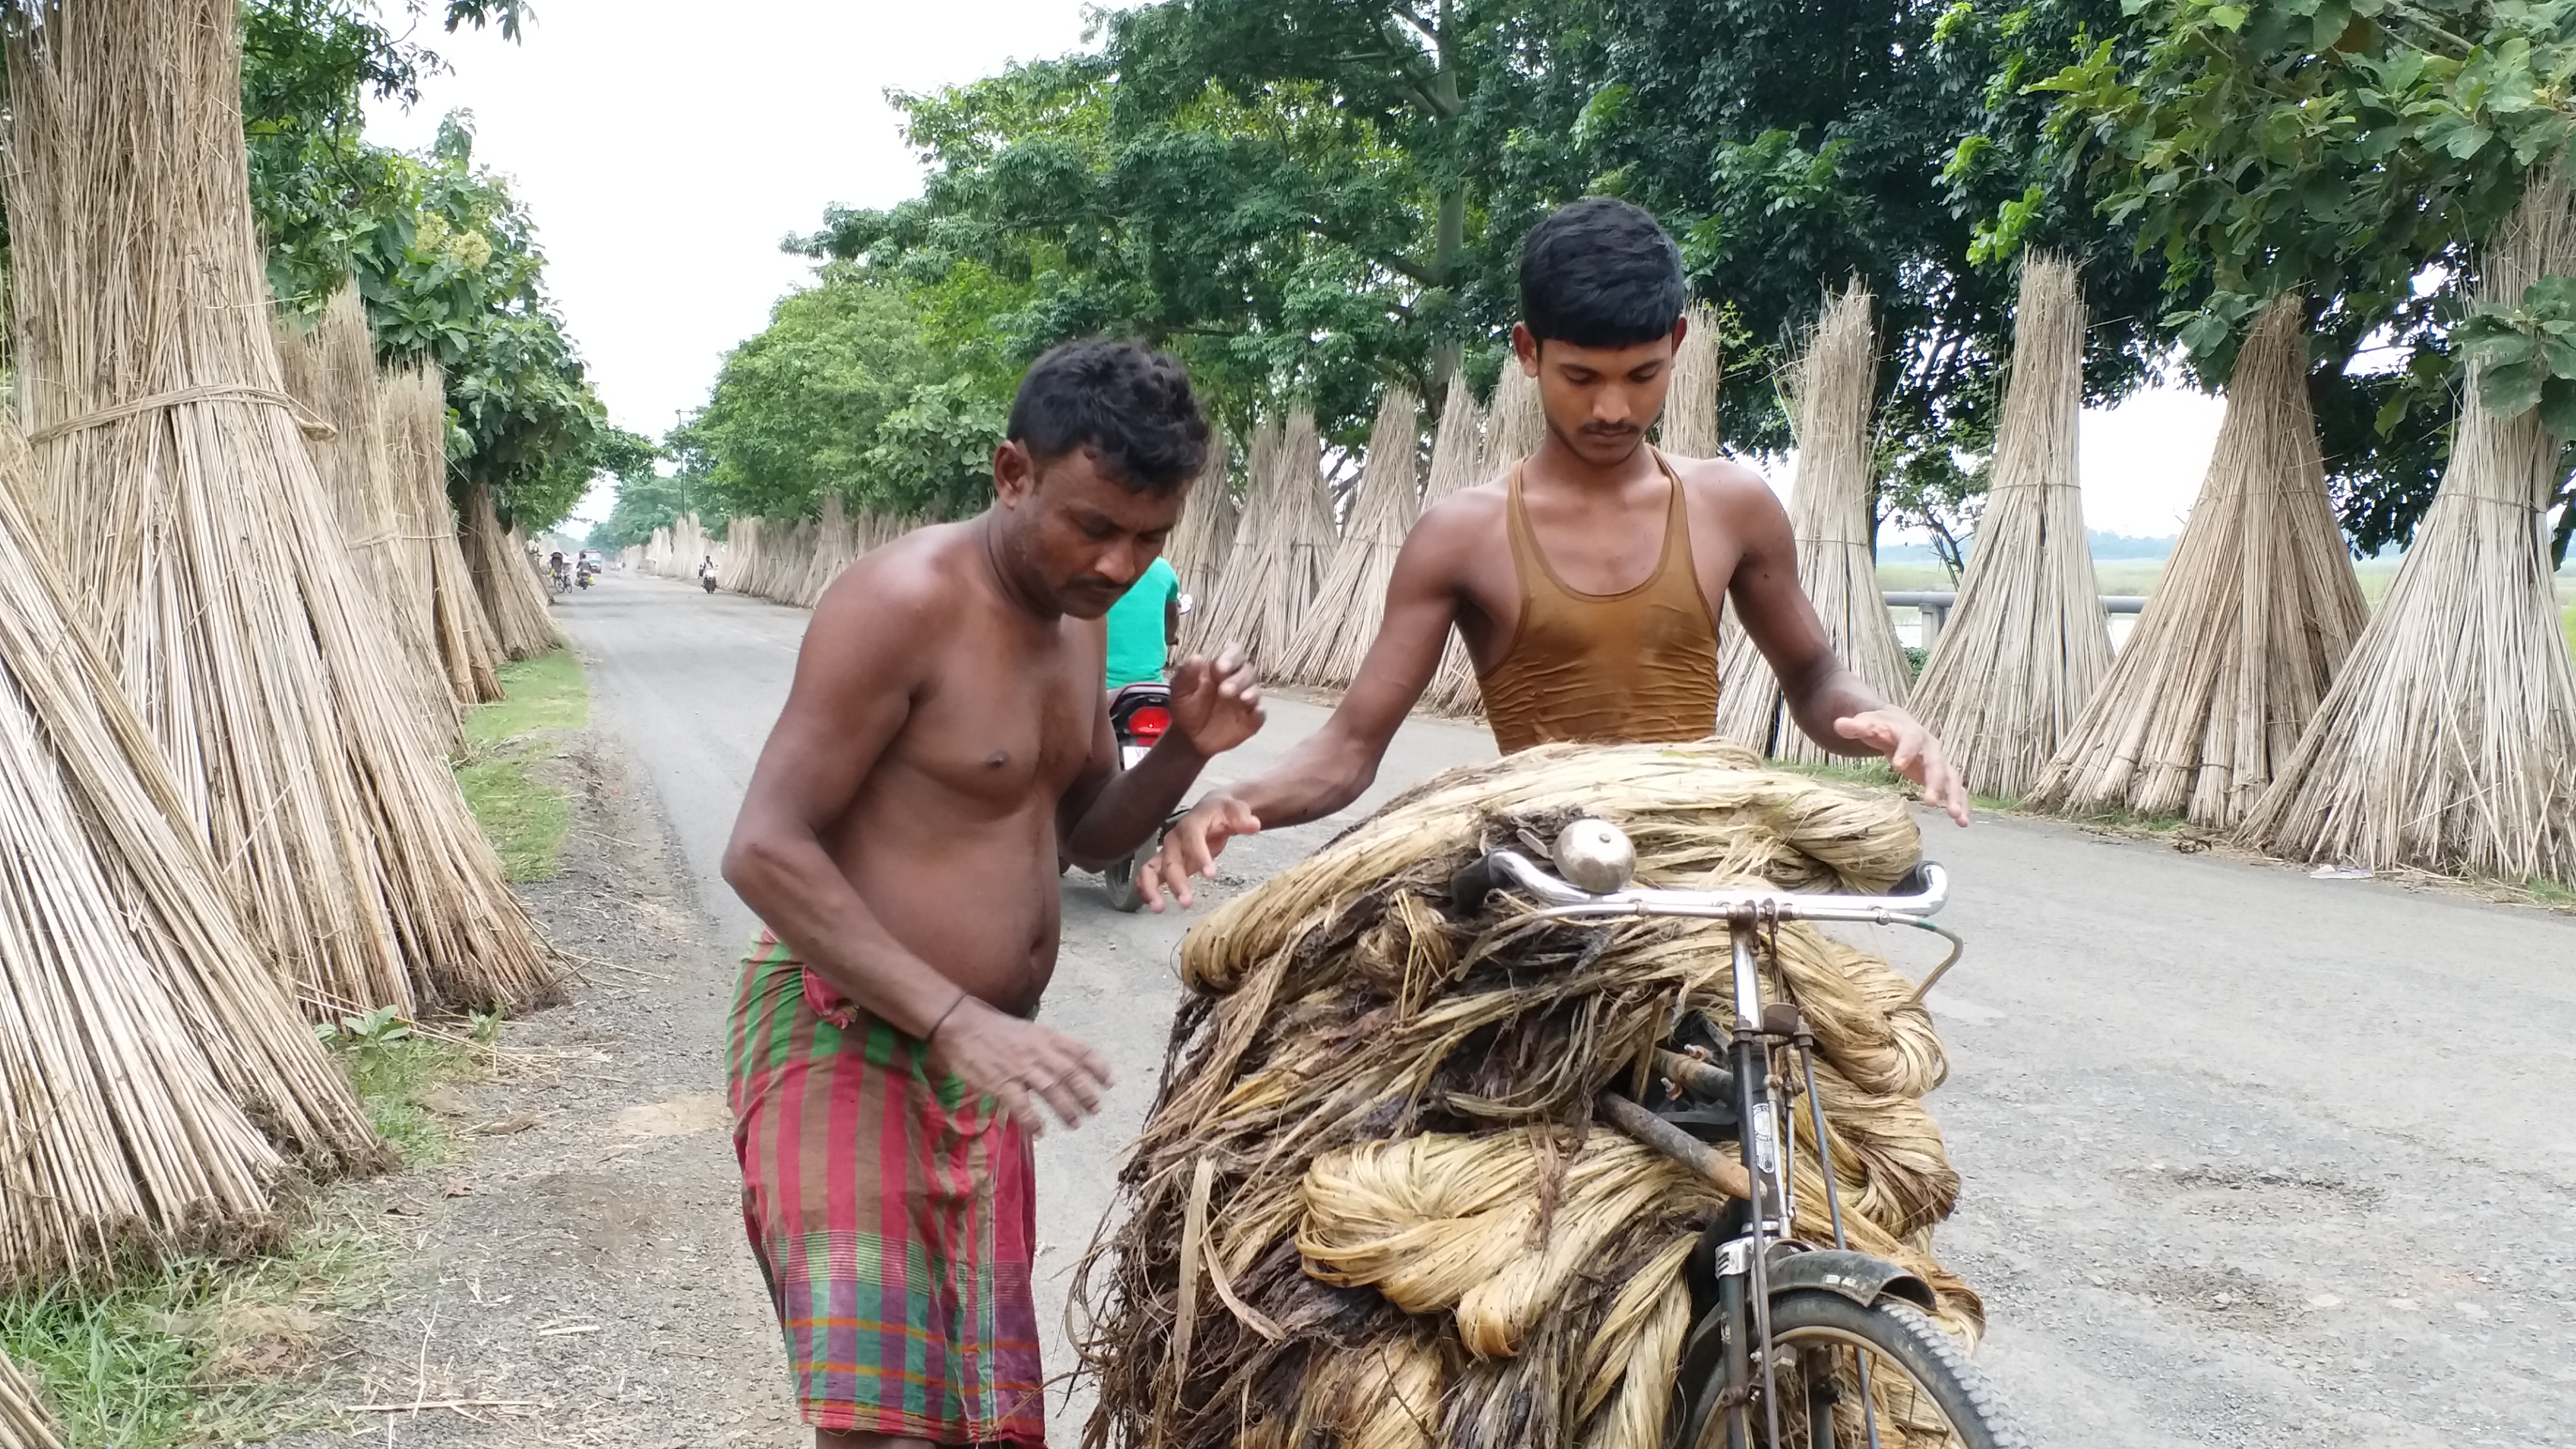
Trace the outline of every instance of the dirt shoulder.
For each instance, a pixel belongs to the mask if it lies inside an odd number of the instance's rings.
[[[454,1128],[446,1158],[335,1193],[332,1211],[377,1218],[400,1249],[387,1299],[344,1324],[345,1348],[326,1394],[343,1428],[279,1441],[312,1446],[360,1441],[427,1445],[780,1446],[802,1442],[768,1303],[739,1230],[739,1177],[730,1145],[722,1053],[731,979],[705,964],[729,954],[707,938],[667,828],[622,746],[594,731],[577,731],[542,769],[572,796],[560,875],[519,888],[543,926],[579,969],[571,1004],[507,1026],[486,1079],[439,1089],[430,1103]]]

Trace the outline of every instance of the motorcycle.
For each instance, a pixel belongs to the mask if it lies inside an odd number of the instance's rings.
[[[700,578],[702,590],[709,594],[715,593],[717,586],[717,574],[713,569],[701,571]]]
[[[1172,723],[1170,686],[1162,681],[1144,681],[1123,686],[1111,692],[1109,706],[1110,721],[1120,752],[1122,770],[1136,766],[1169,729]],[[1136,879],[1139,871],[1160,846],[1159,830],[1130,855],[1103,870],[1103,885],[1113,909],[1130,914],[1140,909],[1144,901]]]
[[[578,587],[585,591],[591,588],[599,567],[594,563],[584,563],[576,570]]]

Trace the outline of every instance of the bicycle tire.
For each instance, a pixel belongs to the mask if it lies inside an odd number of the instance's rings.
[[[1999,1395],[1954,1340],[1914,1306],[1888,1298],[1868,1307],[1827,1289],[1803,1289],[1778,1295],[1771,1304],[1772,1341],[1777,1348],[1867,1347],[1872,1365],[1874,1400],[1891,1407],[1889,1418],[1899,1418],[1924,1403],[1937,1410],[1958,1449],[2029,1449],[2030,1441],[2009,1418]],[[1809,1449],[1816,1439],[1807,1422],[1803,1392],[1784,1383],[1781,1421],[1783,1440],[1775,1449]],[[1884,1446],[1943,1442],[1937,1433],[1909,1435],[1883,1418],[1879,1442]],[[1867,1438],[1860,1432],[1836,1432],[1835,1449],[1865,1449]],[[1899,1368],[1912,1382],[1911,1389],[1885,1382],[1884,1369]],[[1723,1416],[1712,1416],[1708,1427],[1723,1444]],[[1763,1415],[1754,1416],[1757,1441],[1768,1433]],[[1800,1362],[1795,1352],[1781,1355],[1788,1364]],[[1795,1369],[1784,1375],[1794,1383]]]

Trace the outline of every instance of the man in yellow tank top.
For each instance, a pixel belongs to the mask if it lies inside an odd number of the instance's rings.
[[[1540,448],[1500,477],[1458,492],[1426,511],[1406,539],[1392,576],[1381,628],[1351,688],[1323,730],[1297,746],[1268,774],[1207,795],[1175,824],[1139,884],[1158,911],[1164,890],[1188,906],[1190,876],[1208,874],[1228,837],[1313,820],[1344,807],[1369,786],[1392,736],[1432,679],[1453,626],[1475,664],[1498,745],[1507,752],[1550,741],[1627,742],[1702,738],[1714,730],[1718,691],[1718,624],[1727,601],[1774,671],[1797,726],[1829,751],[1885,758],[1962,826],[1968,819],[1968,793],[1938,740],[1903,708],[1878,696],[1835,656],[1797,578],[1793,535],[1783,507],[1759,475],[1728,460],[1667,457],[1645,441],[1667,395],[1673,354],[1685,335],[1687,294],[1677,247],[1652,217],[1630,204],[1597,196],[1562,207],[1530,231],[1519,260],[1523,318],[1512,333],[1520,368],[1537,379],[1548,426]]]

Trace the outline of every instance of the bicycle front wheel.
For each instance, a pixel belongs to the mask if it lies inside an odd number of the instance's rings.
[[[2028,1441],[2004,1414],[1998,1396],[1951,1338],[1914,1306],[1888,1299],[1866,1307],[1830,1290],[1786,1292],[1772,1302],[1771,1319],[1780,1449],[2028,1449]],[[1756,1398],[1750,1417],[1755,1443],[1767,1439],[1772,1418]],[[1723,1443],[1722,1414],[1711,1419]]]

